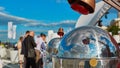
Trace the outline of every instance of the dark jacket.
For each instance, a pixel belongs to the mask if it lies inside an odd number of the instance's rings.
[[[31,58],[35,57],[35,49],[34,49],[36,46],[36,44],[33,37],[29,35],[24,39],[24,40],[22,44],[24,47],[23,46],[24,52],[24,56],[26,57],[30,57]]]

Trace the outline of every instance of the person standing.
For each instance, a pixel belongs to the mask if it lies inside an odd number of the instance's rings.
[[[31,68],[29,67],[33,68],[36,68],[35,57],[36,57],[35,54],[35,49],[34,49],[36,46],[36,44],[34,40],[34,32],[32,31],[30,31],[29,35],[24,39],[23,44],[25,49],[24,54],[25,59],[26,57],[26,63],[25,68]]]
[[[22,45],[21,54],[24,55],[25,49],[23,42],[25,38],[29,35],[30,31],[27,30],[23,38]],[[25,68],[26,62],[26,58],[24,56],[24,62],[23,67]]]
[[[0,59],[0,68],[3,68],[3,64],[1,58]]]
[[[37,53],[36,58],[36,68],[44,68],[42,67],[46,64],[43,63],[44,59],[43,57],[45,56],[45,52],[46,48],[45,43],[46,39],[46,35],[42,33],[39,35],[41,36],[36,39],[36,43],[37,45],[35,49],[36,49],[37,52],[36,55]],[[38,52],[39,50],[39,54],[37,54]]]
[[[20,68],[23,68],[23,64],[24,60],[23,61],[24,55],[21,54],[21,50],[22,46],[23,37],[20,37],[18,43],[17,44],[18,54],[19,60]]]
[[[61,39],[64,35],[64,29],[63,28],[59,28],[57,33],[60,37]]]
[[[21,54],[25,55],[24,54],[25,48],[23,42],[22,44],[22,47]],[[22,43],[26,37],[29,35],[30,31],[26,31],[25,35],[24,35],[23,40]]]

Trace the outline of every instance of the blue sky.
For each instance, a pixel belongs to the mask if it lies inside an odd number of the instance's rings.
[[[80,15],[80,14],[76,12],[71,9],[69,4],[68,4],[67,0],[0,0],[0,40],[4,40],[2,41],[8,40],[7,37],[7,32],[8,28],[7,27],[7,22],[12,20],[13,24],[17,25],[17,40],[18,38],[22,33],[23,35],[26,30],[34,30],[36,33],[37,34],[41,33],[39,32],[47,33],[48,30],[53,30],[58,31],[56,30],[60,27],[63,27],[65,30],[66,31],[72,28],[74,28],[76,22]],[[109,16],[107,20],[103,18],[104,22],[108,22],[114,18],[116,17],[116,10],[111,9],[113,10],[109,11],[112,12],[107,16]],[[106,23],[103,24],[107,25]]]
[[[46,21],[47,19],[48,23],[50,21],[51,23],[51,21],[55,22],[56,21],[60,21],[64,19],[64,20],[68,19],[72,19],[76,20],[77,19],[79,15],[78,13],[74,13],[73,10],[72,11],[70,7],[69,9],[69,3],[68,5],[67,0],[1,0],[0,3],[0,5],[4,7],[6,12],[7,12],[13,15],[26,18],[31,19]]]

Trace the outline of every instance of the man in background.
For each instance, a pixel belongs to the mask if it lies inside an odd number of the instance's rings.
[[[25,55],[24,54],[25,48],[22,42],[22,47],[21,54]],[[29,35],[30,31],[26,31],[25,36],[24,34],[23,42],[25,38]]]
[[[22,46],[23,37],[21,36],[18,41],[17,43],[18,55],[20,68],[23,68],[24,56],[25,55],[21,54],[21,50]]]
[[[30,31],[26,31],[26,32],[23,38],[21,50],[21,54],[24,55],[25,53],[25,47],[23,43],[24,39],[29,35]],[[25,68],[26,64],[26,58],[24,56],[23,68]]]
[[[46,35],[42,33],[40,35],[36,40],[36,45],[37,43],[36,50],[36,68],[43,68],[43,61],[44,61],[43,57],[45,56],[46,44],[45,43],[46,39]]]
[[[36,44],[34,40],[34,32],[32,31],[30,31],[29,35],[25,38],[23,42],[25,52],[24,50],[24,56],[26,59],[26,63],[25,68],[31,68],[29,67],[33,68],[36,68],[35,57],[36,57],[35,54],[35,49],[34,49],[36,46]]]

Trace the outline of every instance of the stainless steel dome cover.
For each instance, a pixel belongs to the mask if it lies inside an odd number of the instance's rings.
[[[49,58],[52,58],[52,55],[56,55],[58,52],[58,48],[60,44],[61,38],[54,38],[51,40],[50,41],[48,44],[48,46],[47,50],[49,54]]]
[[[110,37],[107,32],[103,30],[100,28],[92,26],[82,26],[84,27],[80,27],[73,30],[65,35],[61,41],[60,45],[58,49],[58,52],[57,57],[70,58],[93,58],[108,57],[118,57],[118,55],[116,53],[117,49],[113,42],[112,42]]]

